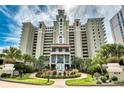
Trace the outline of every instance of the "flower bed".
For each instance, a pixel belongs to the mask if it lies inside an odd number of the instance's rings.
[[[49,77],[52,79],[61,79],[74,78],[80,77],[82,75],[79,73],[75,75],[66,76],[58,75],[53,75]],[[47,75],[37,74],[36,73],[36,77],[43,78],[48,78],[48,76]]]
[[[36,74],[36,77],[42,78],[46,78],[50,77],[52,79],[61,79],[74,78],[80,77],[81,75],[77,70],[65,71],[63,72],[65,73],[60,73],[54,70],[53,71],[49,71],[39,72]]]

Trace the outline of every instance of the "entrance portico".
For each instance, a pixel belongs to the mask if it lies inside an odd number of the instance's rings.
[[[71,61],[70,50],[70,46],[66,44],[53,44],[55,45],[51,45],[50,60],[50,68],[53,69],[53,68],[57,70],[58,71],[62,71],[62,72],[67,69],[69,69],[70,66],[71,68]]]

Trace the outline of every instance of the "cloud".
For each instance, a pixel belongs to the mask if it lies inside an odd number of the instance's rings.
[[[8,49],[10,47],[8,46],[3,46],[1,47],[0,45],[0,53],[2,53],[3,49]]]
[[[6,6],[2,6],[1,8],[0,6],[0,11],[9,18],[12,18],[12,15],[10,15],[10,11],[8,10]]]

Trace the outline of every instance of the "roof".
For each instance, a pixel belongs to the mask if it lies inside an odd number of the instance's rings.
[[[51,47],[70,47],[70,45],[66,44],[55,44],[51,45]]]
[[[107,68],[107,71],[110,72],[122,72],[124,70],[122,68],[118,67],[111,67]]]
[[[119,63],[109,63],[108,62],[107,67],[120,67]]]

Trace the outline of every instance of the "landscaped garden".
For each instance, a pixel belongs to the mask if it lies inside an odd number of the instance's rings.
[[[11,47],[8,49],[4,50],[2,54],[0,54],[0,59],[1,57],[4,61],[4,67],[7,64],[13,64],[13,74],[9,73],[6,70],[5,72],[7,73],[2,73],[1,75],[2,79],[19,82],[36,84],[45,85],[49,85],[54,83],[55,82],[49,79],[63,79],[76,78],[81,76],[80,72],[81,73],[85,73],[89,75],[85,78],[77,79],[71,79],[66,81],[65,83],[68,85],[75,85],[94,84],[110,84],[110,83],[114,84],[123,83],[123,81],[121,82],[117,76],[110,77],[109,73],[103,65],[107,65],[109,63],[116,63],[121,64],[122,68],[124,65],[124,61],[123,63],[124,55],[124,47],[123,45],[115,44],[105,44],[107,45],[103,45],[96,53],[95,57],[92,59],[84,59],[77,57],[73,57],[72,60],[71,68],[68,68],[70,69],[64,71],[64,73],[59,72],[59,70],[57,73],[56,69],[51,70],[47,62],[48,62],[48,57],[44,56],[41,56],[37,59],[30,55],[26,54],[22,54],[20,50],[16,48],[12,47]],[[30,78],[29,75],[33,74],[31,73],[36,73],[36,77],[38,78]]]
[[[49,82],[46,78],[46,80],[42,79],[30,78],[30,74],[26,74],[21,77],[23,78],[18,77],[14,78],[16,77],[12,78],[14,77],[9,78],[5,78],[4,80],[15,81],[13,82],[24,83],[32,84],[41,85],[50,85],[54,83],[54,81],[53,80],[49,80]]]
[[[9,47],[11,48],[4,50],[2,54],[0,54],[0,56],[3,60],[4,59],[3,69],[3,73],[0,75],[2,80],[12,81],[15,82],[22,83],[26,83],[40,85],[50,85],[54,83],[54,81],[49,79],[44,79],[34,78],[30,78],[31,74],[41,70],[43,69],[45,65],[44,64],[43,66],[41,61],[45,61],[46,57],[41,56],[39,59],[37,59],[31,56],[32,55],[24,54],[22,55],[21,51],[18,49],[13,47]]]
[[[66,85],[73,86],[74,86],[77,85],[75,86],[82,85],[86,84],[84,85],[89,84],[96,84],[96,80],[93,79],[91,75],[89,75],[85,78],[79,79],[67,80],[66,81]]]
[[[41,72],[41,71],[36,74],[36,77],[43,78],[48,78],[48,74],[50,78],[53,79],[61,79],[74,78],[80,77],[81,75],[77,69],[72,69],[74,70],[67,70],[63,72],[65,73],[60,73],[55,70],[47,71],[45,71]]]

